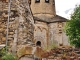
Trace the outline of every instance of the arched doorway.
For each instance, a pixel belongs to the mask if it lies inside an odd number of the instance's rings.
[[[39,41],[37,41],[36,44],[36,46],[41,46],[41,42]]]

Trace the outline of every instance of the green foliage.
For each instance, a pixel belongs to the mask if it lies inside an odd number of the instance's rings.
[[[10,53],[6,53],[2,58],[1,60],[18,60],[18,58],[14,56],[14,55]]]
[[[0,50],[0,56],[4,56],[6,52],[6,48],[5,47],[1,49]]]
[[[74,8],[74,13],[71,15],[71,19],[67,21],[65,28],[66,35],[70,38],[69,39],[70,44],[76,47],[80,47],[80,5],[78,6],[76,6],[75,10]]]
[[[1,49],[0,52],[0,60],[18,60],[18,58],[11,53],[7,52],[6,53],[6,48],[5,47]]]

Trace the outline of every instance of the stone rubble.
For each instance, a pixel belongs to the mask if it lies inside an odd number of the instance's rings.
[[[49,60],[80,60],[80,49],[78,48],[74,48],[70,47],[66,48],[67,47],[63,47],[59,48],[54,48],[52,49],[48,52],[46,52],[42,54],[42,58],[45,58]]]

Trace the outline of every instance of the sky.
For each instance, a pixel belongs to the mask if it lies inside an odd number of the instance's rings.
[[[66,18],[70,19],[70,16],[73,12],[76,5],[80,4],[80,0],[55,0],[56,10],[56,14]]]

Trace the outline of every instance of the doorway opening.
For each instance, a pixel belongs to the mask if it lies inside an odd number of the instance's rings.
[[[41,46],[41,42],[39,41],[37,41],[36,46]]]

